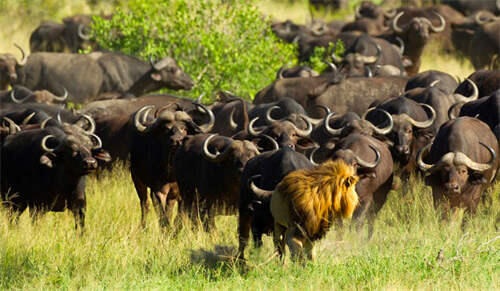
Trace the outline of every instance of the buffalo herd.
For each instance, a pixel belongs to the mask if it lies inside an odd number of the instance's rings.
[[[14,224],[27,207],[33,219],[47,211],[72,211],[77,229],[84,230],[86,203],[86,176],[102,169],[111,169],[117,160],[127,161],[140,204],[141,224],[145,225],[149,207],[148,191],[162,227],[179,227],[173,206],[209,231],[215,227],[215,215],[238,213],[239,257],[243,258],[251,231],[255,246],[262,246],[262,234],[273,234],[280,252],[287,236],[291,248],[320,236],[333,223],[342,224],[342,217],[352,217],[361,224],[366,222],[371,237],[375,217],[396,185],[394,178],[398,175],[405,185],[410,175],[417,174],[431,187],[435,205],[445,209],[462,207],[472,216],[495,181],[499,166],[500,104],[500,0],[480,7],[479,1],[465,0],[418,8],[404,7],[387,10],[368,1],[360,3],[352,20],[327,22],[315,20],[303,26],[289,21],[270,23],[271,30],[283,41],[297,44],[299,60],[306,61],[319,45],[328,49],[342,41],[345,50],[340,56],[327,51],[324,56],[327,67],[322,73],[305,66],[281,67],[273,80],[256,94],[252,103],[227,91],[217,92],[214,104],[201,104],[201,97],[196,100],[151,92],[163,89],[190,90],[196,83],[171,57],[146,61],[119,53],[101,51],[88,35],[92,17],[82,15],[65,18],[63,24],[50,22],[40,25],[30,37],[30,56],[20,46],[21,58],[8,53],[0,54],[0,91],[1,200]],[[463,81],[451,74],[437,70],[420,71],[421,57],[431,39],[436,39],[444,49],[468,57],[476,70]],[[352,167],[355,171],[346,177],[346,193],[339,193],[325,174],[329,171],[349,172]],[[319,204],[321,217],[315,217],[304,204]],[[357,204],[334,206],[347,195]],[[65,107],[68,102],[84,105],[77,110]],[[77,54],[89,46],[93,53]],[[344,164],[348,169],[338,170],[338,163]],[[310,220],[306,224],[295,216]]]

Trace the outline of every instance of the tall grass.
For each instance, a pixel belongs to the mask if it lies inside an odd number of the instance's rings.
[[[233,256],[237,247],[237,220],[235,216],[217,217],[217,230],[208,234],[188,226],[176,235],[159,229],[154,210],[150,215],[146,229],[141,229],[139,201],[126,168],[120,167],[111,173],[105,174],[98,180],[91,176],[87,188],[88,206],[86,232],[81,236],[75,234],[73,216],[69,213],[49,213],[33,225],[27,213],[23,214],[18,225],[9,226],[6,211],[0,208],[0,290],[15,289],[154,289],[218,289],[305,289],[309,290],[338,289],[481,289],[500,289],[500,252],[499,225],[500,208],[498,183],[491,191],[494,203],[488,207],[481,205],[476,216],[463,218],[467,222],[462,230],[461,220],[464,214],[460,213],[442,221],[440,211],[433,208],[430,190],[418,179],[413,179],[407,193],[392,190],[386,204],[376,219],[374,236],[368,241],[366,226],[359,231],[352,225],[347,225],[341,235],[334,229],[315,246],[317,260],[303,265],[287,262],[284,267],[276,258],[268,260],[273,252],[272,240],[265,236],[263,249],[258,250],[250,246],[247,251],[248,263],[246,267],[233,264]],[[4,11],[0,18],[0,51],[18,53],[10,44],[17,41],[27,49],[29,33],[43,19],[34,16],[28,19],[16,16],[21,2],[10,0],[0,0],[15,10]],[[463,77],[472,71],[471,67],[450,57],[437,55],[432,49],[424,54],[422,69],[438,69]],[[280,19],[306,20],[300,5],[287,7],[285,2],[259,1],[260,8]],[[73,13],[99,12],[76,1],[57,1],[61,7],[51,17],[58,19]],[[443,259],[436,258],[441,249]]]
[[[368,241],[366,227],[357,232],[353,224],[346,226],[342,235],[333,230],[315,246],[316,260],[303,266],[287,261],[284,267],[276,258],[268,260],[273,252],[272,240],[266,236],[263,249],[257,250],[250,246],[247,255],[249,261],[246,267],[235,265],[233,259],[237,245],[237,224],[235,216],[217,217],[217,230],[207,233],[188,226],[176,235],[160,229],[154,213],[150,215],[146,229],[139,227],[140,215],[139,202],[126,169],[121,167],[99,178],[90,178],[87,190],[88,206],[86,232],[80,236],[75,233],[73,218],[69,212],[48,214],[33,225],[28,214],[23,214],[18,225],[9,226],[6,211],[0,210],[0,289],[50,289],[57,288],[80,289],[246,289],[393,289],[496,289],[500,284],[500,236],[495,220],[500,214],[498,184],[492,192],[494,197],[492,207],[481,206],[476,216],[463,218],[467,221],[462,230],[460,214],[442,221],[440,212],[433,209],[430,190],[416,178],[411,182],[408,193],[391,192],[388,201],[376,219],[374,236]],[[444,256],[442,260],[435,258],[441,249]]]

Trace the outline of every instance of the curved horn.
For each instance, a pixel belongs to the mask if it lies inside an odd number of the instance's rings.
[[[28,99],[31,96],[28,96],[22,99],[17,99],[15,96],[15,89],[14,87],[11,91],[10,96],[12,101],[15,103],[19,104],[24,103],[24,101]]]
[[[257,136],[263,133],[264,131],[264,129],[260,130],[254,129],[253,125],[259,118],[260,117],[255,117],[249,122],[248,127],[248,133],[253,136]]]
[[[93,149],[97,149],[102,148],[102,141],[96,134],[92,133],[90,134],[89,135],[89,136],[94,138],[96,142],[92,148]]]
[[[477,12],[474,19],[476,23],[480,25],[488,22],[488,19],[484,20],[481,19],[482,13],[483,15],[482,11],[478,11],[480,12]]]
[[[420,103],[418,104],[426,108],[431,112],[431,116],[428,120],[424,121],[417,121],[412,118],[409,116],[407,116],[409,122],[414,126],[418,128],[426,128],[431,126],[434,122],[436,118],[436,113],[434,109],[430,106],[428,104]]]
[[[360,12],[361,5],[358,5],[356,8],[355,13],[356,19],[362,18],[363,17],[361,13]]]
[[[311,123],[315,126],[324,121],[324,118],[313,118],[309,116],[304,115],[302,118],[306,118]],[[320,108],[325,111],[325,117],[332,112],[331,111],[327,106],[317,104],[312,107],[316,107]]]
[[[236,130],[238,128],[238,124],[234,121],[234,118],[235,108],[233,107],[230,114],[229,121],[230,126],[232,130]]]
[[[199,111],[209,115],[209,121],[207,124],[200,126],[199,126],[203,133],[204,132],[209,132],[213,127],[215,122],[215,118],[213,112],[203,104],[196,103],[194,104],[198,109]]]
[[[49,148],[46,144],[47,140],[50,138],[57,138],[53,135],[46,135],[41,141],[41,148],[46,152],[52,152],[58,147],[53,148]]]
[[[395,16],[397,12],[397,10],[395,9],[391,9],[385,12],[384,11],[384,15],[388,18],[391,18]]]
[[[78,29],[78,35],[81,39],[86,40],[88,40],[92,37],[89,35],[84,33],[84,28],[85,28],[83,24],[79,24]]]
[[[63,87],[64,92],[63,96],[55,96],[57,95],[53,94],[53,99],[55,99],[57,101],[62,102],[66,100],[68,96],[68,92],[66,88]]]
[[[201,101],[205,94],[206,93],[201,93],[195,101],[195,103],[200,104],[201,104]],[[235,95],[231,93],[232,97],[233,96]],[[228,91],[223,91],[226,92],[230,92]]]
[[[365,66],[366,76],[368,78],[372,78],[373,76],[372,70],[369,68],[371,67]]]
[[[89,122],[90,128],[84,131],[89,134],[90,134],[94,133],[96,128],[96,124],[94,120],[91,116],[84,114],[82,114],[80,118],[81,119],[87,120],[88,124]]]
[[[18,63],[19,66],[24,66],[26,64],[28,56],[26,54],[22,48],[22,47],[15,43],[14,42],[14,46],[18,48],[21,51],[22,57],[21,61],[19,62]]]
[[[221,153],[214,154],[209,151],[208,146],[210,142],[213,138],[217,136],[216,134],[212,134],[207,137],[203,143],[202,148],[202,152],[204,157],[208,160],[215,163],[222,162],[227,156],[230,150],[230,145],[226,146],[225,150]]]
[[[420,149],[417,155],[417,163],[420,169],[424,172],[428,171],[432,168],[433,168],[435,164],[427,164],[424,162],[423,161],[423,157],[425,153],[426,155],[432,145],[432,143],[429,144],[424,147],[425,148]]]
[[[369,122],[371,128],[378,134],[382,135],[386,135],[390,133],[391,132],[394,125],[394,122],[391,114],[386,111],[387,110],[376,108],[377,107],[373,107],[371,108],[370,108],[363,114],[362,119],[367,121]],[[379,111],[383,113],[387,118],[389,122],[389,125],[384,128],[380,128],[376,126],[368,120],[366,118],[366,116],[372,111]]]
[[[369,146],[375,153],[376,157],[375,161],[371,163],[366,161],[365,161],[358,156],[356,154],[356,158],[357,164],[363,168],[372,169],[376,167],[380,162],[380,152],[375,147],[370,144]]]
[[[437,27],[435,27],[431,22],[431,30],[436,33],[438,32],[442,32],[445,28],[446,24],[445,18],[444,20],[443,16],[436,12],[432,12],[440,19],[441,25]]]
[[[471,85],[473,89],[473,92],[470,97],[466,97],[462,95],[457,93],[453,94],[457,102],[468,102],[476,100],[479,96],[479,90],[477,86],[473,81],[468,78],[465,80]]]
[[[266,121],[270,123],[277,121],[276,119],[272,118],[272,116],[271,115],[273,110],[277,109],[281,109],[280,106],[274,105],[276,106],[273,106],[269,107],[267,111],[266,112]]]
[[[21,128],[11,119],[7,117],[3,117],[3,118],[9,125],[8,124],[9,130],[9,134],[14,134],[21,131]]]
[[[455,108],[459,106],[463,106],[463,105],[468,102],[459,102],[454,104],[449,108],[448,113],[448,117],[450,120],[455,119],[458,117],[453,113],[455,112]]]
[[[334,64],[330,62],[325,60],[324,62],[331,68],[333,72],[337,72],[338,70],[335,64]],[[334,54],[334,52],[332,55],[332,59]]]
[[[283,74],[284,69],[285,71],[286,65],[282,65],[284,66],[281,66],[277,73],[276,79],[284,79]]]
[[[49,117],[47,118],[41,122],[40,127],[42,129],[44,129],[46,126],[48,121],[52,119],[53,118]]]
[[[262,189],[255,185],[255,184],[253,181],[255,178],[261,176],[259,175],[255,175],[251,177],[250,176],[249,183],[250,181],[249,186],[250,190],[257,196],[263,198],[271,196],[274,191],[272,190],[266,190]]]
[[[392,29],[397,33],[403,33],[404,31],[404,29],[399,26],[398,25],[397,23],[399,19],[404,13],[404,11],[400,12],[394,17],[394,18],[392,22]]]
[[[335,112],[331,112],[325,117],[324,122],[324,127],[327,132],[328,133],[333,136],[339,136],[344,128],[344,127],[338,129],[334,129],[329,126],[329,122],[332,117],[336,114]]]
[[[273,149],[269,151],[271,151],[279,150],[279,145],[276,140],[269,136],[270,135],[263,134],[261,135],[260,136],[265,138],[271,142],[273,146]]]
[[[316,152],[319,148],[320,147],[316,147],[310,152],[309,156],[309,160],[314,166],[318,166],[319,164],[315,162],[314,157],[314,156]]]
[[[434,81],[430,83],[429,87],[433,87],[437,84],[440,83],[441,80],[437,79],[439,80],[434,80]]]
[[[36,115],[36,112],[33,112],[30,114],[25,118],[23,120],[21,124],[23,125],[27,125],[32,118]]]
[[[146,105],[139,109],[136,113],[134,119],[134,124],[136,128],[139,132],[147,132],[149,126],[146,126],[143,124],[147,119],[148,114],[153,110],[155,106],[153,105]],[[141,118],[142,114],[144,116]]]
[[[310,121],[305,115],[301,114],[298,115],[305,121],[307,125],[306,129],[303,130],[298,128],[295,124],[293,124],[297,134],[298,135],[302,137],[306,137],[310,135],[313,129],[312,123]]]
[[[56,116],[56,119],[59,124],[61,125],[63,124],[60,111],[59,110]]]
[[[461,162],[469,168],[475,171],[477,171],[482,172],[490,169],[494,164],[496,160],[496,154],[494,149],[482,142],[478,142],[483,146],[490,152],[491,158],[489,162],[487,163],[480,163],[472,161],[467,155],[463,154],[463,156],[457,154],[456,156],[459,161],[457,162]]]
[[[405,50],[405,45],[403,40],[398,36],[395,37],[395,38],[399,43],[400,44],[399,49],[400,54],[403,55]]]

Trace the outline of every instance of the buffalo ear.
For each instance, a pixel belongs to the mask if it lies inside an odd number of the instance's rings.
[[[371,179],[375,179],[377,176],[375,172],[366,172],[368,173],[359,174],[360,179],[368,178]]]
[[[160,73],[154,72],[150,74],[151,78],[156,81],[161,81],[162,79],[162,77]]]
[[[301,137],[297,142],[297,146],[301,148],[302,149],[309,149],[314,148],[318,146],[313,140],[307,137]]]
[[[102,149],[93,149],[92,151],[92,155],[94,158],[104,162],[110,162],[112,159],[110,153]]]
[[[471,184],[476,185],[485,184],[489,182],[484,178],[483,174],[477,172],[473,172],[470,176],[469,180]]]
[[[51,158],[48,154],[43,154],[40,158],[40,164],[47,166],[49,168],[53,168],[53,162]]]

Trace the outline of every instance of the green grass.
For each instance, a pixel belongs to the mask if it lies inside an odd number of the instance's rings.
[[[342,236],[333,230],[315,246],[316,260],[303,265],[292,263],[288,258],[285,267],[276,258],[268,260],[273,252],[272,239],[265,237],[263,249],[257,250],[250,246],[247,255],[249,261],[247,267],[237,267],[232,258],[237,247],[237,216],[218,216],[216,223],[218,229],[210,234],[186,227],[176,236],[159,229],[153,210],[145,230],[139,226],[140,217],[139,202],[127,170],[120,168],[98,180],[91,178],[88,185],[87,229],[83,236],[75,234],[73,218],[70,213],[50,213],[33,225],[27,213],[23,214],[18,226],[8,226],[5,210],[0,211],[0,289],[159,289],[305,289],[309,290],[342,289],[498,289],[500,285],[500,239],[489,242],[500,235],[495,220],[500,214],[499,187],[494,187],[494,204],[490,207],[481,206],[477,214],[468,220],[462,231],[460,213],[447,220],[441,220],[439,212],[434,210],[429,189],[417,181],[412,181],[410,193],[391,192],[388,201],[376,219],[375,234],[371,240],[366,240],[366,228],[359,232],[347,225]],[[435,258],[441,248],[445,258],[439,264]]]
[[[159,229],[153,210],[145,230],[139,226],[140,216],[139,202],[127,170],[120,168],[98,180],[90,177],[87,189],[88,204],[86,233],[80,237],[75,234],[73,218],[70,213],[49,213],[33,225],[28,214],[23,214],[18,226],[8,226],[5,210],[0,209],[0,290],[14,289],[33,290],[62,288],[95,290],[104,289],[195,289],[199,290],[242,289],[303,289],[307,290],[342,289],[430,289],[434,290],[467,289],[500,289],[500,239],[490,241],[500,235],[500,204],[499,200],[500,186],[496,185],[492,191],[493,205],[488,207],[482,206],[474,217],[468,219],[465,228],[461,228],[461,213],[443,221],[439,212],[433,209],[430,190],[419,181],[412,181],[409,193],[391,192],[388,201],[376,219],[375,234],[371,240],[366,240],[366,228],[360,233],[347,226],[342,237],[334,229],[315,246],[316,260],[303,265],[288,262],[284,267],[277,259],[267,260],[273,252],[272,239],[265,237],[263,249],[257,250],[250,246],[247,251],[248,267],[242,268],[232,264],[232,257],[237,247],[237,216],[217,217],[217,231],[210,233],[185,228],[176,237]],[[29,33],[41,19],[33,18],[28,21],[15,17],[17,12],[14,8],[0,17],[2,26],[0,50],[18,53],[9,42],[19,41],[26,49]],[[443,70],[463,78],[473,71],[468,62],[462,63],[451,56],[443,56],[430,47],[424,54],[422,68]],[[304,23],[308,13],[300,3],[290,6],[284,2],[259,1],[258,5],[264,12],[282,20],[288,18]],[[78,1],[65,1],[57,15],[58,19],[67,14],[90,11]],[[442,248],[444,259],[438,263],[436,256]]]

